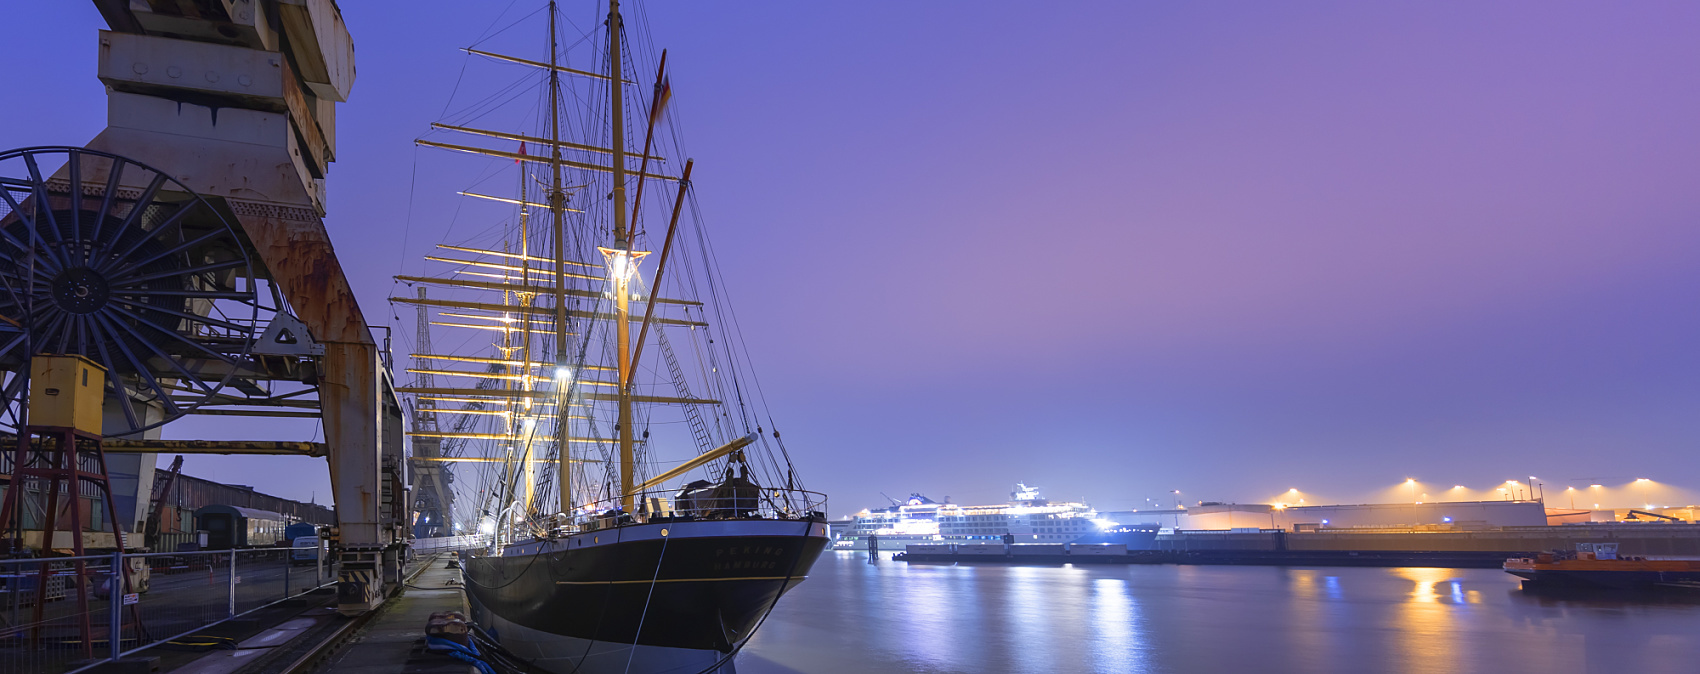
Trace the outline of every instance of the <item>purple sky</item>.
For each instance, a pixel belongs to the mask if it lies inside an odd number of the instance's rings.
[[[656,44],[670,48],[675,101],[697,162],[696,182],[763,384],[808,486],[831,494],[836,515],[917,490],[959,502],[1000,501],[1017,479],[1106,508],[1131,508],[1180,488],[1188,499],[1263,501],[1292,486],[1330,501],[1375,499],[1406,478],[1483,488],[1534,473],[1551,485],[1622,484],[1635,477],[1693,486],[1700,457],[1700,89],[1700,6],[1674,3],[1266,3],[883,3],[647,3]],[[470,45],[502,6],[420,1],[402,13],[385,3],[343,2],[360,69],[352,100],[340,109],[328,224],[372,322],[388,320],[390,279],[443,236],[438,210],[420,207],[452,187],[422,167],[408,223],[415,138],[440,114]],[[90,3],[56,1],[6,10],[9,31],[0,146],[85,143],[104,126],[103,90],[94,74],[99,18]],[[329,490],[322,461],[190,457],[188,472],[302,498]],[[306,440],[312,427],[279,427],[280,437]],[[192,437],[199,429],[179,425],[167,437]]]

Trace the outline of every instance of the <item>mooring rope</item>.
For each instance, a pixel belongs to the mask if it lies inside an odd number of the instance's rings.
[[[642,628],[647,616],[647,610],[652,601],[654,589],[657,584],[660,571],[670,539],[665,529],[663,532],[663,546],[658,557],[657,565],[647,594],[643,610],[640,614],[640,621],[634,634],[634,638],[628,656],[628,661],[624,671],[628,673],[636,651],[641,635]]]
[[[589,638],[583,651],[569,674],[576,674],[583,667],[595,645],[600,640],[593,638]],[[605,594],[596,624],[599,628],[606,616],[610,595]],[[613,529],[615,533],[615,539],[611,545],[616,546],[623,541],[623,534],[626,526],[620,526]],[[608,583],[604,587],[612,589],[614,578],[610,578]]]

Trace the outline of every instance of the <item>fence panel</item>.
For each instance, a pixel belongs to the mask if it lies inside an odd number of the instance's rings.
[[[292,593],[299,593],[299,588],[288,588],[289,574],[289,549],[274,548],[270,549],[240,550],[236,555],[235,614],[242,614],[286,598]]]
[[[195,630],[230,617],[231,551],[200,551],[180,553],[157,553],[133,556],[142,558],[150,571],[146,592],[140,593],[134,611],[125,611],[123,617],[131,631],[139,634],[138,642],[125,644],[125,651],[133,650]],[[139,620],[139,631],[135,624]]]
[[[112,556],[89,556],[85,557],[29,560],[0,560],[0,674],[56,674],[75,670],[111,656],[111,596],[109,580],[113,563]]]
[[[320,576],[321,569],[328,571],[331,567],[330,560],[298,559],[291,557],[287,564],[289,597],[298,596],[334,580],[334,573],[327,577]]]
[[[114,555],[38,560],[0,560],[0,674],[66,674],[92,667],[103,661],[204,629],[209,626],[289,598],[306,594],[335,580],[334,564],[326,558],[294,559],[293,551],[283,548],[174,552],[123,555],[119,564],[130,569],[132,603],[125,603],[124,581],[113,582]],[[114,653],[113,613],[119,614],[120,636]]]
[[[215,623],[250,612],[282,600],[308,593],[335,579],[334,566],[326,559],[311,559],[293,563],[293,551],[285,548],[158,553],[126,556],[145,559],[152,572],[150,590],[142,595],[137,611],[123,613],[127,634],[134,632],[133,620],[140,619],[140,638],[126,636],[124,649],[126,653],[205,628]]]

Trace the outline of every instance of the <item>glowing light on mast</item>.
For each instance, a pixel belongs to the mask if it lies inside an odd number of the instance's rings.
[[[603,254],[608,271],[610,280],[619,286],[624,286],[630,282],[643,258],[651,253],[647,251],[629,251],[602,247],[597,248]]]

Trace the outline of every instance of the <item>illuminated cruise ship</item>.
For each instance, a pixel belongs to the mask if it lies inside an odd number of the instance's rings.
[[[903,502],[881,509],[860,511],[850,526],[833,544],[835,550],[869,550],[871,538],[880,551],[902,552],[909,544],[1003,545],[1006,533],[1017,544],[1051,543],[1055,544],[1092,541],[1111,530],[1127,533],[1121,525],[1099,517],[1091,505],[1075,502],[1054,502],[1041,498],[1037,489],[1018,483],[1008,503],[999,505],[969,506],[935,502],[918,493]],[[1149,533],[1154,537],[1157,530],[1153,527]]]

